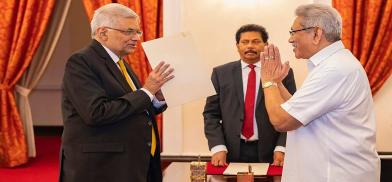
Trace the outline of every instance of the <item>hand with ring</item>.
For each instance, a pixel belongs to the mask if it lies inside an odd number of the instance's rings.
[[[264,52],[262,52],[260,57],[261,61],[261,80],[263,83],[268,81],[272,81],[278,83],[282,82],[282,81],[287,75],[289,71],[290,67],[287,61],[283,65],[281,62],[279,50],[277,47],[272,44],[264,47]]]

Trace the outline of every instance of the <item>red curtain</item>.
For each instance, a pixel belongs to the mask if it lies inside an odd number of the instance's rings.
[[[26,163],[28,159],[27,146],[23,127],[15,101],[14,90],[15,85],[31,62],[34,54],[37,49],[45,31],[54,7],[55,0],[36,1],[20,0],[18,1],[0,1],[0,5],[1,13],[0,18],[1,20],[0,25],[0,108],[0,167],[14,167]]]
[[[163,36],[163,16],[162,12],[163,6],[162,0],[82,0],[89,19],[91,21],[95,10],[104,5],[110,3],[119,3],[129,7],[136,12],[139,16],[141,24],[141,28],[143,32],[143,36],[141,38],[141,42],[152,40]],[[126,59],[142,83],[143,84],[148,75],[152,71],[151,67],[139,41],[139,43],[135,52],[127,57]],[[157,120],[158,128],[160,137],[162,143],[162,115],[158,115]]]
[[[333,6],[339,11],[342,16],[343,22],[343,41],[346,47],[352,51],[354,55],[358,58],[365,69],[369,80],[373,95],[381,88],[384,83],[390,76],[392,72],[392,1],[388,0],[371,0],[367,1],[359,0],[333,0]]]

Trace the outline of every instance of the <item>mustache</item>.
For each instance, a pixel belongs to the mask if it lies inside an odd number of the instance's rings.
[[[245,51],[245,55],[247,53],[252,53],[257,54],[257,51],[253,50],[249,50]]]

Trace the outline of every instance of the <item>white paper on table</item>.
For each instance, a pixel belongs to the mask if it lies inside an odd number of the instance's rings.
[[[267,175],[267,171],[269,166],[269,163],[229,163],[229,165],[223,173],[225,175],[237,175],[238,172],[248,172],[249,167],[248,167],[250,164],[251,168],[251,169],[255,176],[258,175]]]
[[[176,106],[180,105],[215,94],[216,93],[210,80],[212,69],[208,68],[206,60],[203,60],[197,50],[194,42],[190,33],[181,33],[173,36],[161,38],[141,43],[149,61],[153,69],[162,61],[169,63],[174,70],[175,78],[166,83],[162,88],[162,91],[169,106]]]

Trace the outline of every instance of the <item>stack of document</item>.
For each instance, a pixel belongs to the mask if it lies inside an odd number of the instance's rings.
[[[251,168],[251,172],[253,172],[255,176],[267,175],[267,173],[269,165],[268,163],[230,163],[229,165],[223,173],[225,175],[237,175],[239,171],[240,172],[249,172],[249,165]]]

